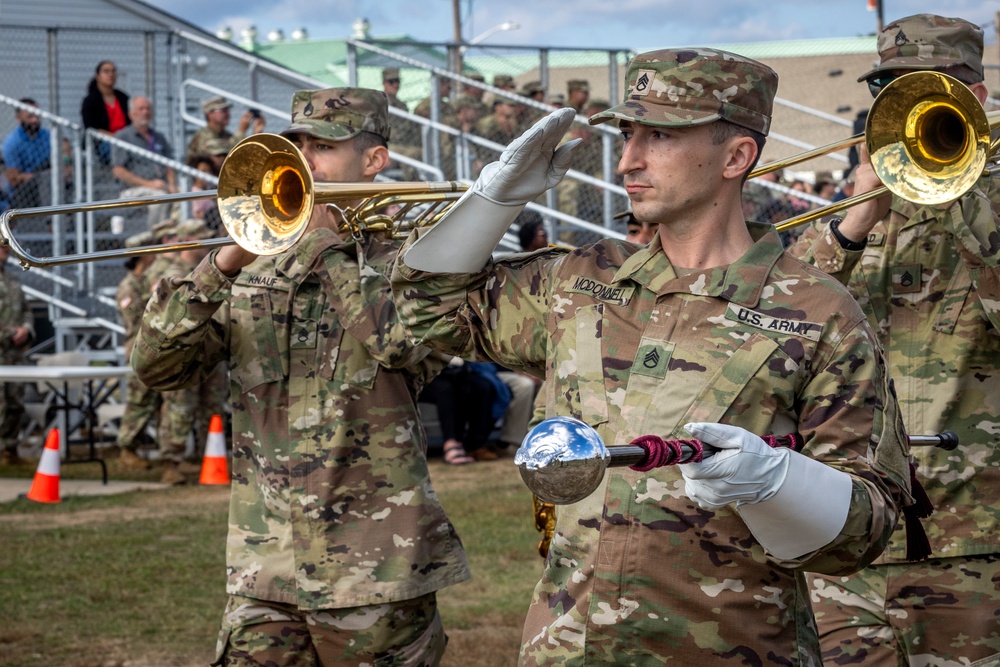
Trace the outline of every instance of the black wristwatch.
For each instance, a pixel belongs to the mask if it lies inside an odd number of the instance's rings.
[[[839,244],[844,250],[851,251],[859,251],[864,249],[867,244],[867,237],[861,241],[853,241],[847,238],[839,231],[838,226],[844,219],[840,217],[835,217],[830,220],[829,224],[832,233],[837,240]]]

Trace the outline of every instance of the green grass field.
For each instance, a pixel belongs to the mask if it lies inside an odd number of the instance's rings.
[[[69,498],[58,504],[44,505],[22,500],[0,505],[0,667],[54,666],[77,667],[184,667],[207,664],[213,659],[218,622],[225,601],[224,557],[228,488],[195,486],[106,497]],[[509,457],[495,462],[453,467],[432,460],[432,478],[441,500],[463,539],[474,572],[472,581],[439,592],[439,602],[450,641],[444,666],[509,666],[516,661],[522,620],[542,565],[531,513],[531,498]],[[92,477],[94,466],[64,466],[63,477]],[[24,476],[24,469],[0,470],[0,476]],[[131,478],[150,479],[146,473]]]

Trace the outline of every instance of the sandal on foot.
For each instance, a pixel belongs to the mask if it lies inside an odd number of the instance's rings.
[[[445,463],[452,465],[462,465],[474,463],[475,459],[468,455],[460,442],[452,441],[444,444],[443,455]]]

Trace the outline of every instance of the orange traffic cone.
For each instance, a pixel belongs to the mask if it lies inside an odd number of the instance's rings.
[[[37,502],[50,503],[60,503],[59,491],[60,471],[59,430],[54,428],[49,431],[46,441],[32,485],[26,497]]]
[[[199,481],[201,485],[221,485],[230,483],[225,438],[223,431],[223,424],[221,416],[216,414],[211,419],[206,444],[206,448]]]

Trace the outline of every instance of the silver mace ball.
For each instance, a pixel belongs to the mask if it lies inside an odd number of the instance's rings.
[[[646,450],[636,445],[607,447],[594,427],[574,418],[560,416],[544,420],[533,428],[524,439],[515,456],[515,463],[525,484],[539,499],[552,504],[572,504],[585,498],[598,488],[608,467],[633,465],[646,460]]]

